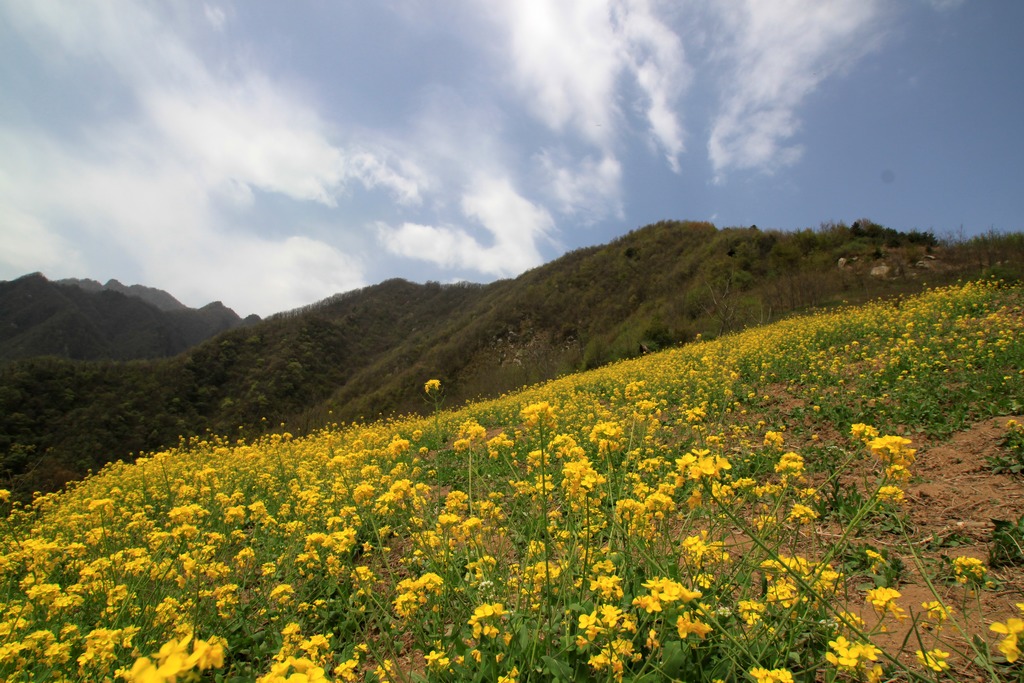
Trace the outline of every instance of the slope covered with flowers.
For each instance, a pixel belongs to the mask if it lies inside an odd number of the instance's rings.
[[[495,400],[445,410],[441,383],[428,380],[423,396],[436,407],[432,415],[364,425],[334,425],[301,439],[277,433],[249,444],[213,438],[106,468],[68,491],[8,510],[0,543],[0,675],[10,681],[333,680],[661,680],[714,681],[868,680],[943,676],[956,667],[977,666],[991,679],[1020,679],[1016,642],[1024,621],[1004,617],[990,629],[978,596],[992,586],[987,567],[977,558],[961,557],[942,570],[917,562],[934,599],[915,605],[904,600],[892,564],[920,559],[905,528],[904,487],[914,474],[918,439],[941,439],[980,417],[1013,414],[1024,402],[1021,290],[988,282],[932,291],[919,297],[799,318],[568,377]],[[896,648],[880,645],[880,636],[910,625],[911,636]],[[885,552],[864,550],[864,538],[885,534]]]

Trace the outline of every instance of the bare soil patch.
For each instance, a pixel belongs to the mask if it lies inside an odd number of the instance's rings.
[[[1024,476],[993,473],[988,459],[1002,452],[1007,422],[1021,417],[1005,416],[981,421],[941,443],[923,446],[918,450],[913,482],[906,487],[910,536],[917,558],[911,555],[901,557],[908,569],[899,588],[902,594],[900,605],[921,612],[921,603],[935,599],[924,575],[932,577],[932,585],[942,601],[956,610],[955,617],[963,632],[951,624],[943,630],[943,640],[962,652],[969,652],[968,639],[974,633],[993,643],[995,635],[989,629],[990,623],[1021,615],[1016,603],[1024,602],[1024,567],[1014,565],[989,569],[992,587],[975,592],[948,580],[935,579],[953,558],[960,556],[977,558],[988,564],[995,519],[1014,522],[1024,514]],[[913,660],[913,652],[921,647],[908,619],[875,643],[894,654],[903,647],[902,659]],[[973,680],[981,674],[962,656],[949,660],[962,680]]]

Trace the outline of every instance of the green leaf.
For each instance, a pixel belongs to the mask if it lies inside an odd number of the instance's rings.
[[[571,667],[564,662],[555,659],[546,655],[541,657],[545,664],[546,671],[556,677],[566,681],[573,681],[573,672]]]
[[[529,650],[530,640],[530,629],[524,628],[519,629],[519,646],[521,651],[525,652]]]
[[[666,676],[673,677],[677,675],[683,666],[686,660],[686,654],[682,649],[680,641],[670,641],[664,644],[662,659],[662,671]]]

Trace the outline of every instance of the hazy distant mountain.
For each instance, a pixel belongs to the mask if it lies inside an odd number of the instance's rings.
[[[189,310],[187,307],[166,291],[137,284],[129,286],[124,285],[116,279],[110,279],[104,285],[95,280],[87,279],[69,278],[55,281],[56,284],[63,284],[74,285],[91,292],[114,291],[141,299],[164,311],[174,311]]]
[[[209,304],[200,309],[190,309],[162,290],[135,285],[128,288],[114,279],[103,285],[91,280],[68,280],[52,282],[39,272],[10,281],[0,282],[0,360],[7,361],[42,356],[54,356],[76,360],[123,360],[150,359],[173,356],[221,332],[240,326],[245,322],[236,313],[219,302]]]

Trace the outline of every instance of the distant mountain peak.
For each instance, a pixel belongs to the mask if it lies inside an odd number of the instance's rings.
[[[51,281],[41,273],[31,273],[10,282],[0,282],[0,364],[12,360],[45,355],[77,359],[110,359],[121,360],[164,357],[175,355],[221,332],[260,320],[242,320],[235,312],[218,301],[197,309],[189,308],[163,290],[139,285],[126,286],[114,278],[103,284],[91,279],[68,279]]]
[[[63,284],[76,286],[84,290],[93,292],[108,291],[113,291],[140,299],[164,311],[179,311],[189,309],[187,307],[166,291],[159,289],[136,284],[127,286],[116,279],[111,278],[104,285],[95,280],[89,279],[68,278],[56,281],[56,284]]]

